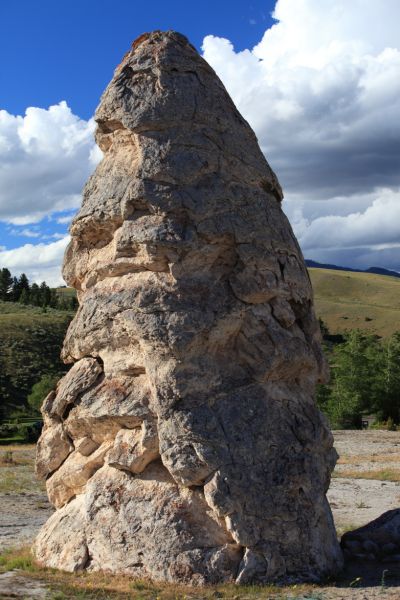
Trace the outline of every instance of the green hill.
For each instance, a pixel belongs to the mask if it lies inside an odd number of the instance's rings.
[[[8,416],[14,410],[26,406],[26,399],[33,385],[45,374],[61,373],[66,370],[60,359],[60,348],[73,313],[49,308],[45,309],[17,303],[0,301],[0,418]]]
[[[342,333],[348,330],[358,328],[385,337],[400,329],[400,279],[386,276],[364,273],[313,268],[308,268],[313,287],[317,315],[325,322],[331,333]]]

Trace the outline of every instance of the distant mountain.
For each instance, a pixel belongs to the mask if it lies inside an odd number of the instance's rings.
[[[325,269],[329,269],[333,270],[355,272],[376,274],[400,278],[400,273],[390,270],[384,268],[376,267],[371,267],[365,270],[346,267],[330,264],[320,263],[309,259],[305,259],[306,267]]]
[[[367,269],[363,272],[390,276],[400,278],[400,273],[382,268],[378,267],[371,267]]]

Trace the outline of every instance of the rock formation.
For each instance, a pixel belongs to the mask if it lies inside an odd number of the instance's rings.
[[[37,473],[45,478],[49,497],[57,510],[38,535],[34,549],[37,559],[45,565],[72,571],[102,569],[165,581],[199,584],[225,581],[254,582],[317,580],[341,567],[342,557],[325,494],[336,458],[331,435],[314,402],[314,387],[324,372],[318,324],[313,311],[312,290],[301,252],[281,207],[282,191],[247,122],[241,117],[215,73],[183,36],[174,32],[154,32],[140,37],[118,66],[96,112],[96,139],[105,156],[84,189],[82,206],[71,227],[72,240],[65,254],[64,278],[77,289],[80,306],[65,338],[63,360],[74,365],[43,404],[45,427],[38,445]]]
[[[394,509],[386,512],[366,525],[351,531],[346,532],[342,537],[341,544],[343,548],[344,555],[347,559],[368,560],[377,560],[385,563],[392,562],[400,563],[400,509]]]

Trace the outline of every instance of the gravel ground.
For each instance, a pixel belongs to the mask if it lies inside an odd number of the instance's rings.
[[[30,544],[36,535],[40,528],[52,514],[53,510],[47,499],[46,493],[29,493],[15,494],[9,493],[0,495],[0,553],[7,548]]]

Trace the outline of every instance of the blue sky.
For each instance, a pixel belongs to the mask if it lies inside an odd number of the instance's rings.
[[[138,35],[152,29],[177,29],[186,35],[220,76],[240,111],[255,130],[261,147],[284,187],[284,206],[306,258],[361,268],[380,266],[400,271],[400,42],[398,34],[400,3],[396,0],[237,0],[194,3],[177,0],[148,2],[129,0],[71,0],[63,3],[52,0],[20,0],[16,2],[0,2],[2,33],[0,40],[0,267],[6,266],[14,273],[26,272],[33,281],[45,279],[53,284],[60,282],[60,266],[68,237],[68,223],[79,205],[82,186],[102,156],[93,141],[94,111],[116,65]]]
[[[238,51],[254,46],[273,22],[271,15],[275,2],[260,0],[204,0],[200,2],[191,2],[187,0],[154,0],[150,2],[130,0],[69,0],[63,3],[52,0],[18,0],[18,2],[0,2],[0,20],[2,27],[0,43],[1,68],[0,73],[1,107],[14,114],[23,114],[27,106],[47,107],[65,99],[74,113],[86,119],[92,116],[102,92],[110,79],[114,69],[135,38],[145,31],[156,29],[174,29],[184,33],[199,50],[205,36],[209,34],[230,39]]]

